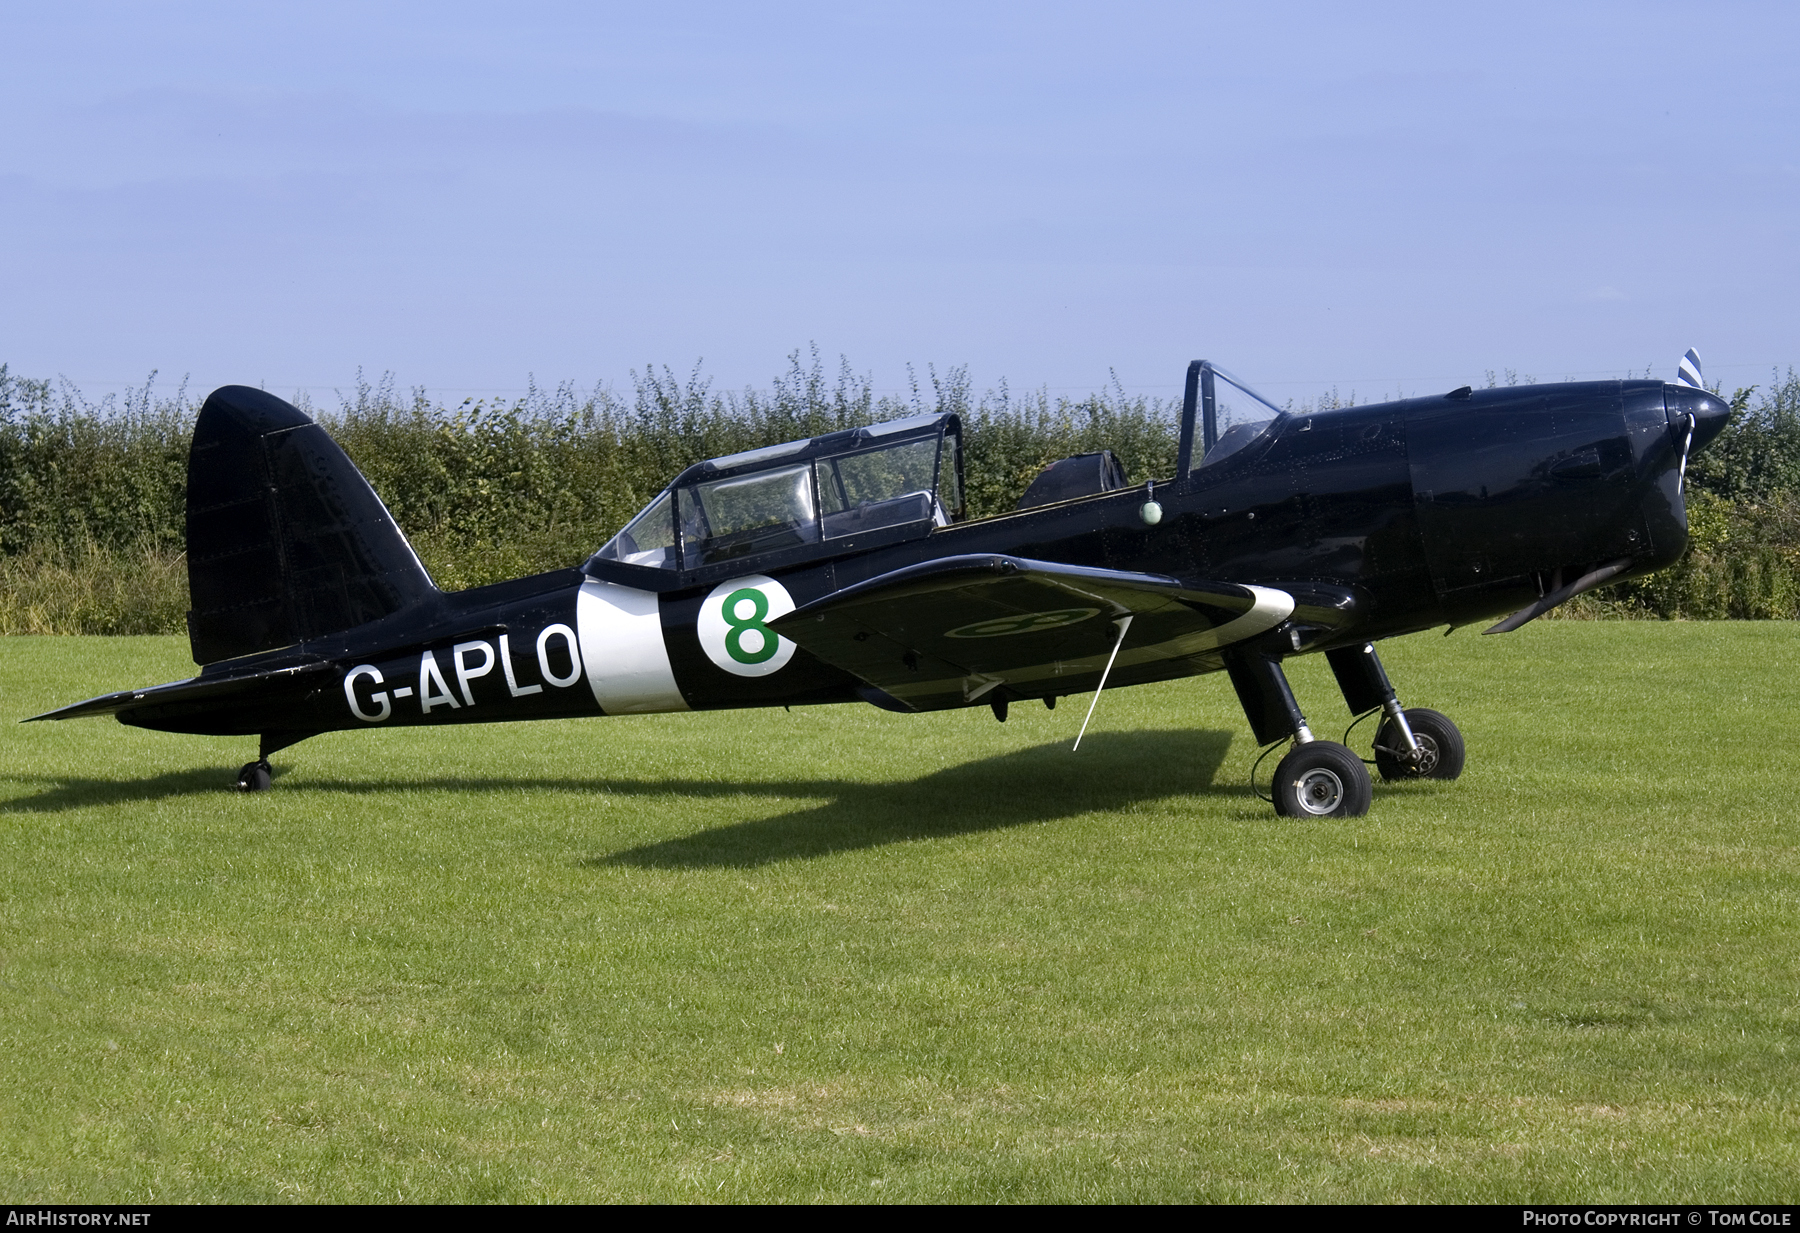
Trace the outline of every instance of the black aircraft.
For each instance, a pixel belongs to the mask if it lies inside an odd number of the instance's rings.
[[[1133,485],[1110,451],[1067,458],[1043,470],[1011,513],[965,521],[960,420],[930,413],[713,459],[689,467],[583,566],[454,593],[439,591],[370,485],[320,426],[282,399],[239,385],[214,391],[199,413],[189,459],[186,525],[195,679],[93,698],[35,719],[103,715],[164,732],[260,736],[259,756],[238,777],[243,790],[267,789],[271,753],[329,730],[861,701],[901,713],[987,705],[1004,722],[1010,704],[1226,670],[1259,744],[1293,741],[1273,778],[1273,804],[1283,816],[1356,816],[1369,808],[1372,782],[1363,760],[1344,745],[1315,738],[1282,672],[1286,657],[1323,651],[1353,715],[1380,712],[1372,760],[1384,779],[1455,779],[1465,762],[1461,733],[1438,711],[1403,708],[1374,648],[1380,639],[1503,616],[1488,632],[1511,631],[1587,589],[1673,564],[1688,542],[1683,486],[1688,458],[1722,430],[1729,407],[1704,389],[1690,350],[1677,383],[1631,380],[1476,389],[1315,413],[1284,411],[1205,360],[1188,366],[1176,475]]]

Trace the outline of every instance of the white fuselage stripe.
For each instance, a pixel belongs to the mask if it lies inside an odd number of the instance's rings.
[[[606,714],[651,713],[688,710],[688,705],[677,687],[664,638],[656,593],[591,579],[584,581],[577,598],[577,623],[582,663],[597,703]]]

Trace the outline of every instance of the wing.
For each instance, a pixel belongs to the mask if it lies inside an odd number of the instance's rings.
[[[813,655],[860,678],[875,692],[868,700],[908,711],[962,706],[991,697],[1049,697],[1094,689],[1129,617],[1111,680],[1127,684],[1218,669],[1220,649],[1273,628],[1295,611],[1294,596],[1274,588],[1223,583],[1193,583],[1164,576],[1079,567],[998,555],[949,557],[892,572],[833,593],[770,623],[773,628]]]

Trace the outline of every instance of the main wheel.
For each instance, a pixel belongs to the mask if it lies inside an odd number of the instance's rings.
[[[1465,760],[1465,744],[1460,732],[1451,720],[1438,711],[1425,708],[1405,709],[1404,715],[1420,748],[1420,760],[1415,764],[1408,763],[1401,752],[1405,745],[1391,719],[1384,721],[1376,736],[1375,763],[1384,781],[1425,778],[1452,781],[1462,773]]]
[[[267,791],[271,785],[272,770],[268,762],[260,760],[245,765],[240,771],[236,785],[238,790],[248,792]]]
[[[1278,815],[1286,817],[1355,817],[1364,815],[1370,807],[1372,792],[1370,777],[1361,759],[1346,746],[1333,742],[1316,740],[1295,747],[1283,758],[1276,771],[1273,786],[1274,803]]]

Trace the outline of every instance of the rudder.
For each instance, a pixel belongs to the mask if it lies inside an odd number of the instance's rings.
[[[346,630],[393,613],[437,593],[433,582],[373,489],[324,429],[286,401],[250,387],[228,386],[212,392],[199,413],[189,454],[186,526],[191,609],[188,620],[193,659],[200,665],[276,648]]]

